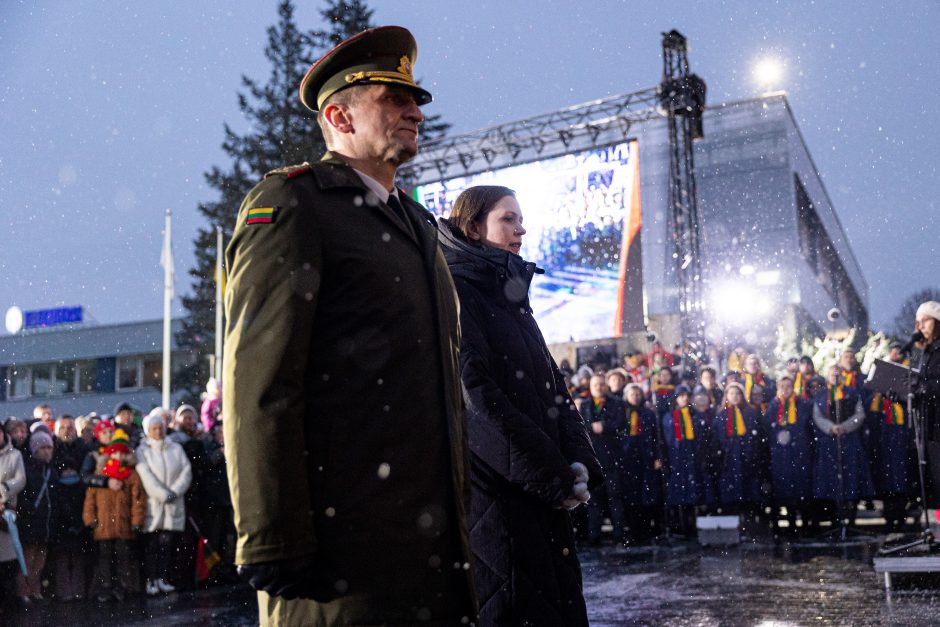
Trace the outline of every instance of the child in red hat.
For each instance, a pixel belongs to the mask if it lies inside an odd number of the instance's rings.
[[[100,474],[107,478],[107,488],[88,489],[84,503],[83,518],[85,525],[94,529],[94,536],[98,549],[98,558],[95,568],[94,594],[101,603],[112,599],[122,600],[126,594],[125,582],[131,577],[130,546],[144,522],[146,511],[146,495],[139,476],[128,461],[131,451],[126,433],[120,428],[115,431],[108,445],[101,448],[101,453],[106,457]]]

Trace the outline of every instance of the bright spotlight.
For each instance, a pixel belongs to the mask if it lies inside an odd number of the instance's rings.
[[[751,286],[744,282],[734,282],[718,286],[714,289],[712,297],[712,309],[718,321],[723,323],[736,324],[745,323],[761,312],[756,311],[754,306],[760,299],[758,292]]]
[[[763,87],[767,88],[771,88],[779,84],[783,76],[783,65],[778,59],[769,57],[760,60],[754,65],[753,75],[756,82]]]

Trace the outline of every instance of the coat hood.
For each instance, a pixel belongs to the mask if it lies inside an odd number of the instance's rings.
[[[528,262],[518,255],[504,250],[481,244],[471,243],[451,221],[445,218],[438,218],[439,241],[452,276],[464,279],[486,290],[499,293],[509,302],[515,304],[522,304],[529,310],[528,293],[534,274],[544,274],[544,270],[532,262]]]

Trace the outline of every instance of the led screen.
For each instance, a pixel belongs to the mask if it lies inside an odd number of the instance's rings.
[[[547,342],[552,343],[617,336],[621,335],[627,255],[635,236],[637,249],[639,244],[639,226],[638,159],[637,142],[631,141],[613,146],[507,167],[474,175],[459,177],[415,187],[414,197],[436,215],[446,217],[460,192],[470,186],[487,184],[502,185],[514,189],[523,212],[526,233],[520,254],[525,259],[536,262],[546,273],[533,278],[530,294],[531,305]],[[632,251],[628,258],[638,260],[639,254]]]

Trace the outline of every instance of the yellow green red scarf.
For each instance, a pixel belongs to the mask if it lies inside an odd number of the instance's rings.
[[[754,384],[757,383],[766,389],[764,374],[762,372],[758,372],[755,376],[748,373],[744,373],[745,379],[745,399],[750,403],[752,389]]]
[[[727,411],[726,418],[726,433],[729,438],[735,435],[742,436],[746,434],[742,413],[739,407],[729,404],[726,407]]]
[[[692,423],[690,407],[686,406],[687,407],[677,408],[673,411],[673,418],[675,437],[677,442],[683,440],[694,440],[694,431]]]
[[[780,399],[777,415],[777,424],[783,426],[786,424],[795,424],[796,420],[796,413],[795,398],[792,394],[788,399]]]
[[[827,404],[827,416],[831,416],[832,406],[837,401],[843,400],[845,395],[843,386],[841,385],[836,386],[828,385]]]
[[[892,402],[888,399],[883,397],[880,393],[876,393],[873,398],[870,407],[870,411],[883,413],[885,417],[885,424],[900,426],[904,425],[904,410],[902,405],[896,402]]]
[[[797,372],[797,373],[794,379],[794,391],[799,397],[804,399],[806,398],[805,393],[805,383],[801,372]]]
[[[632,437],[640,435],[642,432],[642,427],[641,423],[639,419],[639,412],[633,408],[630,412],[630,418],[629,435]]]

